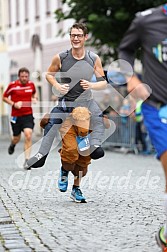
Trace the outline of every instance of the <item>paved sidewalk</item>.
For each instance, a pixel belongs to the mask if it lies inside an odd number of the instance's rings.
[[[7,153],[9,141],[1,137],[0,142],[0,241],[0,251],[21,252],[37,251],[74,252],[115,252],[119,251],[130,252],[158,252],[160,251],[155,242],[154,237],[156,232],[164,220],[163,209],[163,192],[164,184],[163,171],[159,162],[152,156],[139,156],[132,154],[124,154],[107,152],[103,159],[92,162],[87,177],[83,180],[82,189],[88,201],[88,204],[76,204],[69,198],[73,181],[71,175],[68,191],[64,193],[59,192],[57,186],[57,180],[59,172],[60,160],[57,150],[53,150],[48,157],[45,167],[28,171],[24,171],[15,161],[22,151],[23,143],[19,143],[14,154],[10,156]]]

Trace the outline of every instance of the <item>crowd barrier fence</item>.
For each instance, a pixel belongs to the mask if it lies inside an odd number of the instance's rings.
[[[138,149],[136,144],[135,143],[135,120],[134,122],[133,118],[129,117],[114,116],[109,118],[116,126],[116,128],[114,132],[113,133],[109,134],[107,132],[107,135],[111,135],[107,138],[105,135],[105,139],[106,139],[103,144],[104,149],[105,148],[112,147],[124,147],[131,151],[134,151],[135,154],[138,154]],[[112,130],[113,129],[110,129],[112,133]]]

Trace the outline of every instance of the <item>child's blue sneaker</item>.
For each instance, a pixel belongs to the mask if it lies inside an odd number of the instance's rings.
[[[64,170],[62,166],[60,170],[60,175],[58,181],[58,187],[61,192],[66,192],[68,187],[68,177],[69,171]]]
[[[76,138],[78,145],[79,152],[80,151],[84,151],[89,149],[90,147],[89,135],[88,135],[84,137],[80,136],[77,136]]]
[[[83,196],[82,191],[81,192],[79,185],[78,187],[74,187],[72,190],[70,198],[72,198],[75,202],[80,203],[86,203],[86,198]]]

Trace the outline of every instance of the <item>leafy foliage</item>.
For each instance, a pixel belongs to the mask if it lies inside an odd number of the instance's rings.
[[[106,62],[110,57],[117,58],[117,48],[119,43],[130,24],[136,13],[159,5],[167,2],[166,1],[158,0],[116,0],[88,0],[61,0],[63,4],[67,4],[69,11],[63,11],[63,8],[58,8],[55,12],[57,22],[68,19],[73,19],[77,22],[85,22],[92,36],[90,40],[89,39],[89,44],[97,48],[99,56],[103,57],[103,61]]]

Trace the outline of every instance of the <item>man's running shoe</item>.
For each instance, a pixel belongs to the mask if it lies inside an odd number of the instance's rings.
[[[89,135],[88,135],[84,137],[78,136],[76,138],[78,145],[79,152],[80,151],[84,151],[89,149],[90,148]]]
[[[8,152],[10,155],[14,153],[15,148],[15,144],[13,144],[11,143],[8,149]]]
[[[47,157],[47,155],[44,155],[38,152],[35,156],[31,157],[27,162],[27,166],[29,167],[36,168],[42,167],[45,163],[45,161]]]
[[[80,189],[79,185],[78,187],[74,187],[72,190],[70,198],[74,200],[75,202],[80,203],[86,203],[86,199],[83,195],[81,190]]]
[[[90,150],[90,157],[95,160],[101,158],[105,155],[104,151],[102,147],[98,145],[91,145]]]
[[[167,241],[164,236],[164,227],[161,227],[161,228],[158,232],[155,237],[158,245],[162,250],[162,252],[167,252]]]
[[[60,175],[58,181],[58,187],[61,192],[65,192],[67,191],[68,183],[68,177],[69,171],[64,170],[62,166],[60,170]]]

